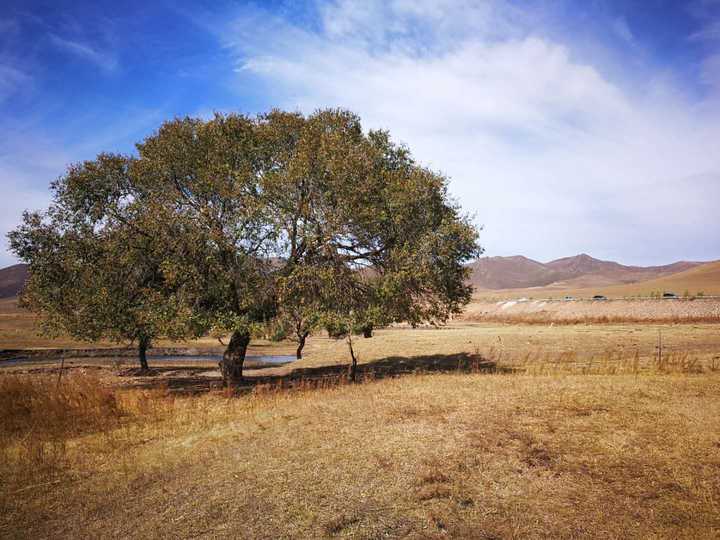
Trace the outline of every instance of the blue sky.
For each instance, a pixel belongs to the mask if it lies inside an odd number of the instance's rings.
[[[481,238],[487,255],[523,254],[543,261],[580,252],[632,264],[659,264],[680,259],[709,260],[720,256],[720,0],[567,1],[353,0],[330,2],[159,2],[5,2],[0,10],[0,235],[16,226],[24,209],[40,209],[49,203],[48,185],[69,163],[94,157],[100,151],[133,152],[135,142],[153,132],[163,120],[178,116],[210,116],[213,111],[254,113],[277,107],[308,112],[322,106],[342,106],[361,114],[366,128],[388,128],[396,140],[407,143],[419,161],[450,176],[452,193],[484,229]],[[2,238],[0,267],[16,262]]]

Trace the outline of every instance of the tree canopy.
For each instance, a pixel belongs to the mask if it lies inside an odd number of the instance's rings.
[[[20,305],[40,314],[43,330],[50,335],[66,334],[84,340],[110,339],[117,342],[135,342],[138,348],[141,369],[148,369],[146,352],[153,339],[160,337],[180,338],[192,333],[190,313],[187,303],[177,295],[181,292],[165,279],[162,266],[163,257],[148,230],[147,215],[139,215],[128,201],[132,197],[127,158],[102,153],[96,160],[72,166],[65,175],[52,184],[53,203],[46,212],[25,212],[23,224],[9,234],[11,247],[19,257],[30,264],[30,277],[20,297]]]
[[[406,147],[393,143],[387,131],[363,131],[358,117],[347,111],[330,109],[307,116],[275,110],[256,117],[217,114],[210,120],[183,118],[164,123],[158,131],[137,145],[137,156],[98,156],[97,160],[73,168],[55,184],[55,200],[48,215],[28,214],[23,225],[10,235],[14,251],[31,265],[31,281],[27,295],[35,306],[55,306],[74,285],[67,285],[62,293],[52,288],[57,256],[70,267],[90,266],[100,281],[118,282],[125,278],[108,262],[130,245],[119,268],[146,268],[153,278],[143,286],[144,298],[158,298],[142,304],[157,322],[154,335],[173,333],[189,336],[209,331],[232,334],[220,368],[229,383],[240,380],[246,350],[255,329],[283,319],[295,323],[299,340],[325,320],[348,328],[406,322],[413,324],[444,322],[469,301],[471,292],[464,262],[478,255],[477,231],[448,194],[446,177],[417,164]],[[108,287],[109,306],[124,305],[128,292]],[[89,301],[87,292],[73,291],[79,307]],[[48,232],[57,244],[47,250],[42,230]],[[72,310],[47,310],[64,320]],[[68,248],[78,238],[86,253]],[[124,322],[111,316],[110,321],[119,328]],[[76,281],[78,290],[87,288],[83,280]]]

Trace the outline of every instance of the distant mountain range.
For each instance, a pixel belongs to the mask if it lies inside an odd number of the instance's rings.
[[[492,290],[540,287],[548,287],[561,289],[595,287],[632,283],[656,279],[688,270],[706,263],[701,262],[682,261],[667,265],[646,267],[626,266],[615,262],[596,259],[586,254],[581,254],[542,263],[523,256],[495,257],[483,257],[469,264],[471,271],[470,281],[478,289]],[[18,296],[28,276],[27,264],[18,264],[0,270],[0,299]]]
[[[649,280],[685,271],[706,263],[700,262],[682,261],[667,265],[646,267],[626,266],[615,262],[596,259],[586,254],[580,254],[543,263],[521,256],[497,257],[483,257],[469,265],[472,271],[470,280],[476,288],[493,290],[518,288],[551,287],[560,289],[594,287],[636,282]]]
[[[28,275],[28,267],[24,264],[17,264],[12,266],[0,269],[0,298],[7,298],[17,296],[23,287]]]

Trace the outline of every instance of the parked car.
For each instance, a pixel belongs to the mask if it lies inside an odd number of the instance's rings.
[[[593,300],[607,300],[607,297],[603,295],[594,295],[593,298]]]
[[[675,293],[671,292],[664,292],[662,296],[663,298],[674,299],[678,298],[678,297]]]
[[[572,301],[576,299],[572,296],[565,296],[564,299],[564,301]]]

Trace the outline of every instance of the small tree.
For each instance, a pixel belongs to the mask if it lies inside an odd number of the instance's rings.
[[[292,267],[287,276],[279,277],[277,285],[278,315],[279,323],[287,330],[287,334],[292,340],[297,341],[296,358],[301,359],[303,350],[307,339],[312,332],[319,327],[321,320],[323,289],[323,268],[299,266]]]
[[[52,184],[53,202],[46,212],[25,213],[23,223],[9,234],[11,249],[29,265],[29,279],[20,297],[20,305],[40,314],[43,331],[52,336],[63,334],[79,339],[93,341],[105,338],[113,341],[136,343],[141,370],[148,370],[147,351],[154,339],[163,336],[174,338],[186,335],[189,330],[189,312],[164,274],[156,243],[147,230],[146,216],[133,213],[127,203],[132,197],[128,175],[130,159],[121,156],[101,155],[95,160],[70,167],[67,173]]]
[[[326,329],[330,338],[338,340],[344,338],[347,344],[350,357],[350,363],[348,367],[348,377],[350,381],[356,382],[357,376],[357,368],[359,358],[354,349],[354,336],[362,335],[365,339],[372,337],[372,331],[375,325],[372,315],[368,312],[350,310],[343,313],[336,310],[335,312],[327,313],[324,319]]]

